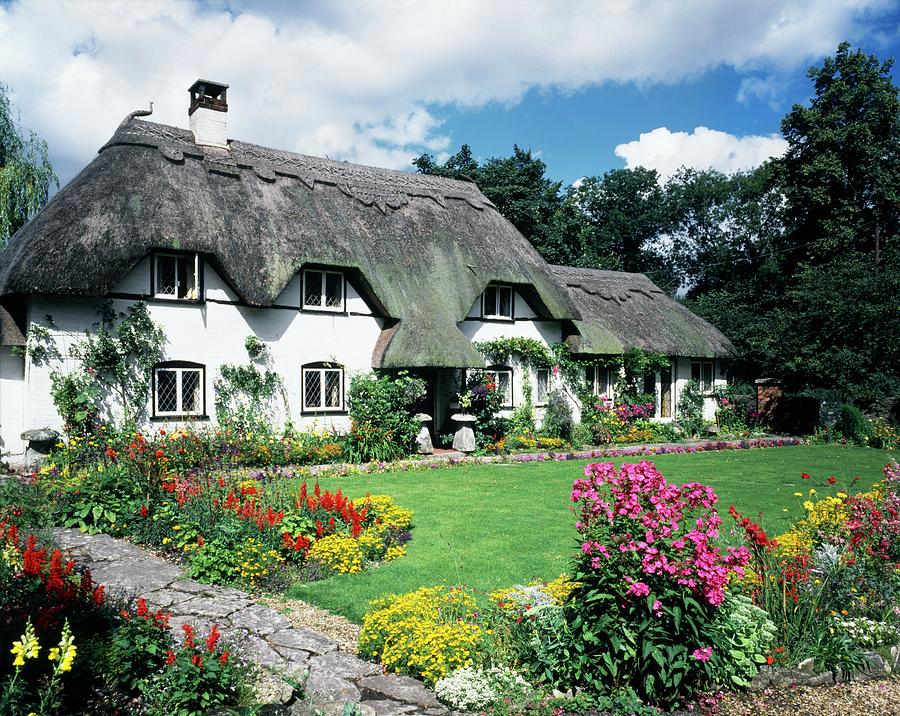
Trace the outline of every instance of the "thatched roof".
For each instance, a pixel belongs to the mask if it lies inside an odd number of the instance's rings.
[[[698,357],[726,357],[733,354],[734,348],[728,339],[716,328],[667,295],[642,274],[556,266],[551,266],[552,271],[561,286],[565,286],[583,318],[575,323],[580,335],[570,336],[569,343],[574,353],[586,355],[618,354],[635,347],[648,351],[673,356]]]
[[[190,131],[131,118],[123,123],[93,161],[49,202],[42,212],[18,232],[0,256],[0,295],[19,294],[106,295],[132,267],[156,248],[201,252],[248,305],[270,306],[303,264],[316,263],[351,268],[391,320],[372,360],[375,367],[463,367],[483,364],[481,357],[457,326],[491,280],[533,287],[533,306],[543,318],[568,320],[580,317],[565,290],[555,283],[543,259],[472,183],[338,162],[231,141],[227,150],[195,145]]]

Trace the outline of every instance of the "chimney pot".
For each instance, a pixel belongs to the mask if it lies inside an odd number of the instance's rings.
[[[195,142],[199,145],[227,148],[227,101],[226,97],[228,85],[207,80],[199,79],[189,88],[190,99],[189,114],[190,129],[194,135]]]

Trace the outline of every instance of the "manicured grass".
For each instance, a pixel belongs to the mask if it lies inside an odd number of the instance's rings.
[[[586,461],[572,461],[455,467],[376,475],[321,479],[322,486],[359,498],[367,493],[391,495],[398,504],[414,510],[414,529],[407,556],[373,571],[294,586],[288,593],[359,622],[370,600],[391,592],[402,593],[433,584],[465,584],[482,592],[525,581],[532,577],[553,578],[566,570],[574,545],[574,518],[568,507],[571,482],[582,474]],[[879,479],[890,455],[873,449],[821,446],[790,447],[656,456],[654,463],[671,482],[697,481],[714,486],[720,498],[719,509],[730,528],[727,507],[733,503],[740,511],[755,518],[758,512],[764,513],[763,524],[777,535],[800,509],[795,492],[815,488],[820,496],[849,488],[854,475],[861,478],[854,491],[866,489]],[[825,479],[833,474],[837,485],[828,486]],[[811,474],[812,480],[800,479],[803,472]]]

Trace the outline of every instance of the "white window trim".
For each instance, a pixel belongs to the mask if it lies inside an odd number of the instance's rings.
[[[535,406],[545,406],[547,403],[547,399],[552,388],[552,370],[549,368],[537,368],[535,371]],[[546,394],[542,400],[538,394],[538,391],[540,383],[539,376],[541,372],[547,372],[547,389]]]
[[[592,394],[598,397],[605,396],[610,399],[613,399],[614,385],[612,379],[612,371],[607,367],[596,364],[589,366],[592,370],[591,388]],[[605,385],[600,385],[600,377],[602,372],[606,372],[606,381]]]
[[[691,379],[693,379],[693,365],[700,365],[700,378],[698,381],[702,395],[708,396],[712,394],[715,388],[715,367],[715,361],[711,360],[693,360],[691,363]],[[704,386],[703,379],[703,365],[710,365],[710,381],[708,386]]]
[[[344,371],[343,367],[336,366],[332,367],[320,366],[313,367],[302,367],[301,372],[302,396],[302,412],[309,413],[334,412],[345,412],[344,378]],[[325,394],[325,381],[324,374],[327,372],[334,372],[339,374],[339,406],[324,407],[321,403],[323,402]],[[306,383],[306,379],[308,373],[318,373],[320,385],[320,405],[316,406],[307,406]]]
[[[515,311],[515,300],[516,296],[515,291],[511,285],[503,284],[489,284],[490,287],[495,289],[495,299],[493,308],[493,312],[488,312],[486,302],[485,294],[487,289],[482,294],[481,300],[482,302],[482,318],[486,318],[496,320],[514,321]],[[510,314],[508,315],[498,313],[500,305],[500,290],[507,289],[510,293]]]
[[[198,366],[167,366],[163,365],[155,368],[153,385],[154,393],[153,398],[154,416],[163,417],[198,416],[203,414],[205,403],[205,368]],[[173,411],[164,411],[159,408],[159,383],[158,374],[162,371],[174,372],[176,376],[176,395],[177,409]],[[184,411],[183,406],[183,391],[182,387],[183,375],[187,372],[199,373],[200,399],[200,406],[198,410],[192,411]]]
[[[336,313],[341,313],[345,311],[346,301],[346,278],[342,272],[322,269],[309,268],[303,270],[301,305],[303,310],[318,311]],[[340,304],[336,306],[326,306],[326,295],[325,291],[326,281],[326,275],[335,275],[340,277],[341,285],[341,297]],[[310,304],[306,303],[307,293],[306,289],[307,283],[307,277],[310,272],[321,273],[319,295],[320,301],[320,305]]]
[[[153,255],[154,298],[158,299],[176,301],[198,301],[200,297],[200,267],[199,254],[195,253],[191,255],[163,252],[158,252]],[[188,261],[193,259],[194,271],[194,288],[193,295],[189,294],[182,298],[178,297],[178,278],[177,261]],[[162,293],[159,290],[160,283],[159,274],[159,258],[174,258],[176,262],[175,282],[176,281],[174,294]]]

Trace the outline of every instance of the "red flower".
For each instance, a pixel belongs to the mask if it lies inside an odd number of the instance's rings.
[[[811,477],[809,473],[805,473],[805,472],[801,474],[801,478],[804,479],[811,479]]]
[[[837,481],[836,477],[832,476],[831,476],[827,478],[827,483],[830,485],[835,485]]]
[[[108,447],[105,452],[106,452],[107,457],[111,459],[115,459],[117,455],[117,453],[112,447]]]
[[[219,660],[222,666],[224,666],[227,664],[229,656],[230,656],[230,652],[226,650],[219,656]]]
[[[773,665],[775,660],[774,661],[774,657],[772,657],[771,655],[766,657],[766,663],[769,665]]]
[[[217,644],[220,638],[220,634],[217,625],[213,624],[210,630],[208,638],[206,644],[206,650],[211,652],[215,650]]]
[[[171,649],[167,651],[167,656],[165,664],[167,667],[172,665],[176,659],[176,653]]]
[[[165,454],[163,450],[159,449],[155,452],[155,456],[159,459],[163,458]]]
[[[202,668],[202,656],[198,654],[194,654],[191,658],[191,663],[199,668]]]
[[[140,515],[142,518],[146,518],[148,514],[148,509],[146,504],[142,504],[140,510]]]

